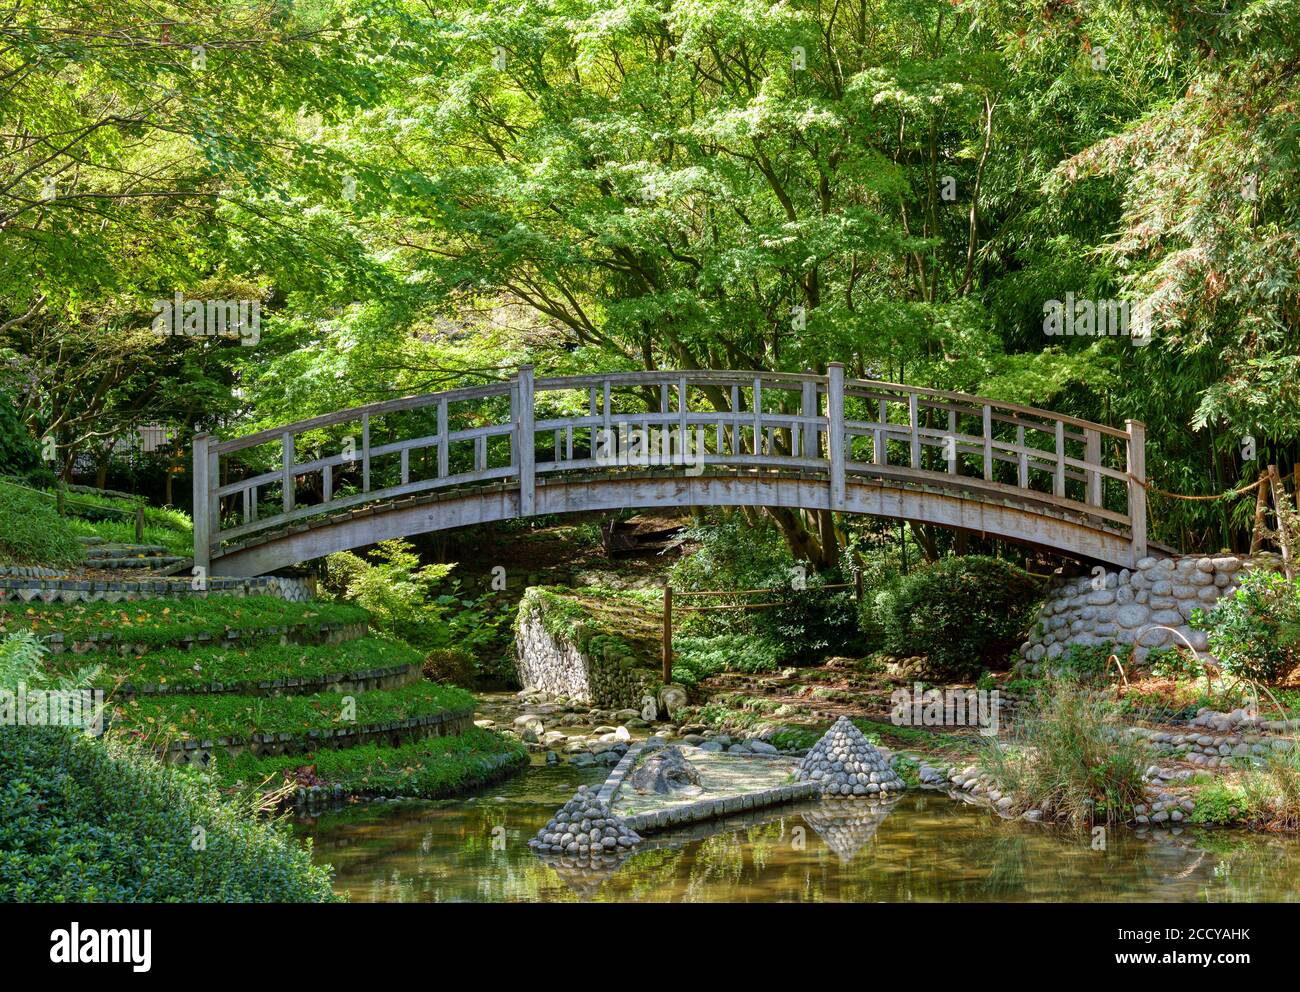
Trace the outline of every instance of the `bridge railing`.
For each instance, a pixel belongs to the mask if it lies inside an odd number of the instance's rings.
[[[1143,425],[1129,420],[1123,430],[1045,411],[968,395],[844,377],[843,366],[832,362],[825,375],[730,371],[660,371],[540,378],[527,366],[509,381],[369,404],[226,440],[202,434],[194,442],[195,564],[206,566],[229,542],[310,520],[317,527],[328,514],[451,488],[497,483],[518,491],[520,515],[532,515],[539,478],[578,473],[607,475],[652,467],[698,475],[708,469],[824,478],[833,508],[844,507],[848,480],[911,483],[977,492],[984,499],[1024,498],[1130,531],[1136,557],[1145,554],[1145,486]]]

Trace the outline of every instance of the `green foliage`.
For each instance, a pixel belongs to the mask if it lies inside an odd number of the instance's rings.
[[[253,815],[252,810],[222,799],[194,772],[161,766],[154,757],[113,741],[106,744],[60,728],[0,728],[0,804],[6,812],[0,820],[0,902],[333,902],[329,869],[312,865],[309,849],[293,839],[285,827]],[[192,843],[196,826],[205,830],[205,844],[197,851]]]
[[[319,751],[309,757],[301,755],[258,758],[246,752],[233,760],[218,759],[214,774],[222,785],[243,785],[256,788],[294,780],[301,769],[309,769],[313,777],[331,785],[340,784],[349,794],[414,797],[437,800],[498,777],[505,770],[518,768],[527,763],[527,752],[521,744],[480,728],[472,728],[461,735],[433,737],[393,747],[370,744],[352,748]]]
[[[1230,674],[1266,682],[1280,681],[1300,663],[1300,579],[1289,581],[1281,574],[1254,569],[1245,575],[1233,596],[1220,601],[1212,612],[1194,611],[1192,625],[1207,632],[1211,651],[1217,656],[1224,670]]]
[[[287,733],[303,739],[313,730],[355,728],[446,712],[457,713],[472,712],[476,703],[472,694],[460,688],[422,681],[396,689],[364,692],[352,697],[355,704],[355,719],[348,713],[344,695],[336,692],[272,697],[223,694],[139,696],[113,707],[112,728],[165,743],[181,739],[213,739],[227,736],[244,738],[254,733]]]
[[[716,673],[728,671],[755,673],[776,671],[784,654],[780,645],[762,638],[738,634],[725,634],[712,637],[674,637],[672,679],[690,689]]]
[[[1254,820],[1257,812],[1253,807],[1244,789],[1239,785],[1232,784],[1216,777],[1198,789],[1195,798],[1195,806],[1189,818],[1193,824],[1224,826],[1248,824]]]
[[[0,483],[0,564],[7,563],[52,566],[75,564],[83,559],[83,549],[65,520],[58,515],[55,504],[39,495],[21,488]]]
[[[474,656],[464,648],[452,647],[432,650],[424,658],[422,668],[423,676],[430,681],[463,687],[471,686],[475,676]]]
[[[778,646],[777,664],[813,663],[833,654],[856,654],[861,646],[853,590],[821,588],[842,581],[840,575],[814,573],[806,563],[796,562],[778,531],[772,526],[749,527],[739,515],[732,513],[688,531],[688,538],[699,546],[692,553],[680,559],[670,571],[670,580],[676,588],[713,591],[771,589],[773,593],[710,599],[709,605],[736,605],[764,600],[775,605],[759,610],[722,611],[684,616],[680,626],[683,633],[704,635],[735,634]]]
[[[339,643],[312,645],[280,644],[273,641],[247,645],[196,648],[188,650],[173,648],[150,651],[141,656],[104,656],[93,684],[108,687],[123,683],[139,686],[163,685],[174,689],[221,684],[228,692],[252,686],[259,682],[287,679],[311,680],[325,676],[406,665],[421,665],[422,654],[405,643],[374,637],[365,637]],[[64,654],[47,658],[46,667],[55,672],[71,671],[80,663],[82,656]]]
[[[1118,710],[1112,703],[1094,696],[1074,682],[1056,679],[1038,694],[1033,713],[1018,721],[1008,742],[990,738],[980,758],[980,765],[993,776],[1002,794],[1012,796],[1018,810],[1036,807],[1046,816],[1079,827],[1101,820],[1110,823],[1125,822],[1134,804],[1144,801],[1143,771],[1150,759],[1141,744],[1124,733]]]
[[[53,633],[63,633],[65,642],[77,642],[91,635],[112,635],[112,641],[159,646],[176,643],[202,633],[220,637],[230,630],[247,631],[286,627],[292,636],[312,635],[323,625],[349,625],[365,623],[368,614],[354,605],[314,601],[303,603],[289,602],[273,596],[258,595],[245,597],[219,596],[145,600],[119,603],[106,602],[32,605],[18,603],[0,604],[0,632],[27,630],[43,637]]]
[[[1039,589],[1034,577],[999,559],[978,556],[950,557],[916,569],[893,584],[863,596],[861,619],[869,644],[894,656],[925,656],[932,678],[971,678],[986,667],[1004,668],[1008,653],[1023,637],[1038,601]]]
[[[39,465],[39,451],[35,440],[29,433],[19,418],[12,396],[4,389],[0,389],[0,475],[23,474]]]
[[[435,587],[452,571],[453,565],[437,564],[422,566],[410,543],[402,540],[379,542],[368,561],[349,552],[334,553],[327,560],[327,588],[341,589],[348,600],[356,603],[370,613],[372,626],[387,635],[425,649],[446,644],[448,637],[444,616],[444,605],[436,601]]]

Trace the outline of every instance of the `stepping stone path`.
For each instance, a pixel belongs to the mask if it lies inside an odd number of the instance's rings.
[[[874,796],[905,791],[906,785],[884,756],[847,717],[842,716],[813,747],[800,764],[795,774],[797,780],[819,782],[823,796]]]
[[[641,842],[642,838],[632,830],[597,797],[597,793],[583,786],[529,842],[529,846],[541,853],[565,854],[582,858],[592,855],[614,854],[626,851]]]

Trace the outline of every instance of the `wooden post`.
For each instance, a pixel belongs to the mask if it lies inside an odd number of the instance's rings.
[[[1267,470],[1262,470],[1257,477],[1256,501],[1254,519],[1249,554],[1254,555],[1262,545],[1266,528],[1266,519],[1268,500],[1269,476]]]
[[[1128,481],[1128,511],[1130,519],[1133,565],[1147,554],[1147,517],[1145,461],[1145,425],[1139,421],[1126,419],[1126,428],[1128,435],[1126,454]]]
[[[662,657],[663,680],[665,684],[673,681],[671,672],[673,651],[672,644],[672,589],[670,583],[665,583],[664,587],[663,610]]]
[[[864,592],[864,583],[861,569],[854,569],[854,588],[856,601],[860,604],[863,598]]]
[[[1086,452],[1085,459],[1090,466],[1100,466],[1102,457],[1101,432],[1088,428],[1085,432],[1086,442]],[[1090,468],[1087,473],[1087,490],[1086,499],[1089,505],[1100,507],[1102,503],[1102,477],[1100,473]]]
[[[1053,489],[1053,494],[1060,499],[1065,496],[1065,473],[1066,469],[1065,456],[1064,422],[1057,420],[1055,424],[1055,463]]]
[[[144,519],[145,515],[143,506],[137,506],[134,513],[135,535],[137,543],[143,543],[144,537]]]
[[[983,404],[982,409],[983,463],[983,476],[986,481],[993,481],[993,437],[992,410],[989,404]]]
[[[208,478],[210,434],[195,435],[193,442],[193,473],[192,477],[193,493],[192,519],[193,529],[193,565],[203,568],[205,575],[210,568],[209,500],[209,482]]]
[[[516,461],[519,473],[520,493],[519,511],[521,516],[532,516],[535,512],[535,467],[534,390],[534,369],[532,365],[521,366],[517,379],[517,393],[518,397],[515,440],[517,455]]]
[[[910,435],[910,465],[912,469],[919,470],[923,468],[921,455],[922,451],[921,447],[918,401],[918,395],[911,391],[908,395]]]
[[[844,364],[832,361],[827,367],[827,395],[828,399],[827,422],[828,449],[830,465],[830,508],[835,511],[844,508],[846,490],[844,441],[845,437],[844,414]]]
[[[1278,467],[1274,464],[1269,464],[1268,469],[1272,492],[1279,544],[1281,551],[1284,571],[1288,581],[1293,581],[1295,577],[1293,554],[1290,513],[1288,498]]]
[[[285,432],[282,437],[282,500],[283,512],[287,514],[294,509],[296,496],[295,489],[296,485],[294,472],[295,454],[295,447],[293,433]]]
[[[820,436],[815,423],[805,423],[800,427],[799,434],[802,439],[802,449],[797,445],[792,446],[792,455],[801,455],[805,458],[816,458],[820,456]],[[818,403],[816,382],[808,381],[802,385],[801,402],[801,416],[806,419],[816,418],[818,414]]]

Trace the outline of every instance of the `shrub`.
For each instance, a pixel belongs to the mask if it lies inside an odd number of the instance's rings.
[[[726,515],[714,522],[690,529],[687,536],[699,546],[693,553],[679,560],[669,573],[675,588],[690,590],[728,590],[773,589],[766,600],[776,604],[764,610],[720,611],[693,615],[684,629],[684,633],[708,636],[734,634],[759,638],[778,646],[777,663],[814,662],[832,654],[859,654],[862,640],[856,617],[856,605],[851,590],[824,590],[823,586],[843,581],[838,573],[815,574],[791,555],[778,529],[773,526],[750,526],[737,514]],[[753,597],[737,597],[735,602],[758,601]]]
[[[199,773],[160,765],[151,755],[118,742],[101,742],[63,728],[0,727],[0,858],[0,902],[333,902],[329,868],[312,865],[309,848],[295,841],[283,825],[254,816],[248,807],[222,800]],[[204,829],[202,849],[194,850],[195,827]]]
[[[452,647],[431,650],[426,656],[423,663],[423,676],[429,680],[467,688],[472,685],[475,674],[475,662],[472,654],[461,648]]]
[[[1047,817],[1063,820],[1077,827],[1103,819],[1107,822],[1123,822],[1132,806],[1142,801],[1146,752],[1140,743],[1124,733],[1118,710],[1113,704],[1093,696],[1074,682],[1060,680],[1049,683],[1038,695],[1034,712],[1017,724],[1014,737],[1006,744],[992,738],[981,755],[980,764],[992,775],[1003,795],[1010,795],[1019,811],[1037,806]]]
[[[1027,573],[999,559],[977,556],[946,558],[916,570],[863,599],[861,625],[871,648],[902,657],[925,655],[931,678],[972,678],[984,668],[1004,668],[1009,652],[1022,639],[1037,603],[1038,583]]]
[[[346,551],[328,556],[326,566],[326,589],[343,592],[347,599],[365,608],[371,615],[371,624],[377,630],[423,649],[446,646],[447,637],[443,606],[434,601],[434,588],[452,569],[454,565],[430,565],[421,567],[419,558],[407,541],[381,541],[368,561]]]
[[[738,671],[752,673],[776,671],[783,653],[779,645],[765,639],[735,634],[727,634],[714,637],[674,637],[673,681],[691,688],[713,675],[725,671]]]
[[[1194,611],[1192,621],[1194,626],[1207,632],[1210,647],[1227,673],[1266,682],[1279,681],[1300,663],[1300,579],[1289,581],[1281,574],[1256,570],[1247,573],[1233,596],[1222,600],[1212,612]]]
[[[55,502],[40,494],[0,483],[0,562],[8,561],[27,564],[54,565],[75,564],[83,559],[83,550],[66,521],[58,515]]]
[[[1222,826],[1244,824],[1254,820],[1254,815],[1249,798],[1241,787],[1216,778],[1200,788],[1196,794],[1194,810],[1189,817],[1193,824]]]

